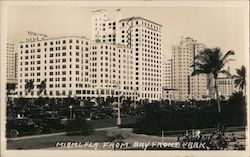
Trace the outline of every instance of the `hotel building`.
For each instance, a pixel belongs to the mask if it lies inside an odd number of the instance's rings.
[[[119,93],[126,99],[129,97],[135,99],[136,95],[134,91],[134,71],[133,54],[130,48],[125,47],[127,46],[98,42],[91,42],[88,38],[73,36],[53,38],[48,38],[44,35],[35,33],[29,33],[26,41],[19,44],[19,54],[18,83],[18,91],[20,96],[29,97],[33,96],[36,97],[40,96],[37,87],[43,80],[46,80],[46,95],[50,97],[62,97],[75,96],[79,98],[85,99],[97,97],[104,99],[108,96],[118,97],[118,83],[119,85]],[[25,83],[31,79],[34,81],[34,90],[29,93],[25,93]]]
[[[116,15],[116,19],[113,21],[107,18],[107,12],[104,10],[98,10],[93,12],[92,20],[91,25],[92,34],[91,39],[95,41],[100,41],[108,43],[117,44],[123,44],[132,49],[133,57],[134,55],[133,62],[135,66],[135,92],[138,93],[138,98],[137,100],[141,99],[158,100],[162,98],[162,78],[161,74],[162,64],[161,42],[161,38],[162,25],[158,24],[154,22],[141,17],[121,18],[121,10],[118,9]]]
[[[49,38],[45,35],[33,33],[29,33],[29,35],[25,42],[20,42],[18,48],[19,46],[18,57],[18,91],[20,96],[31,97],[32,95],[37,98],[39,92],[37,86],[42,82],[40,81],[46,80],[46,84],[47,96],[52,97],[61,97],[76,96],[82,89],[86,90],[85,97],[90,97],[92,93],[91,94],[91,89],[88,89],[89,85],[88,81],[89,69],[89,47],[90,43],[89,40],[84,37],[79,37],[73,36],[69,37]],[[30,93],[25,93],[25,83],[31,79],[34,81],[34,90]]]
[[[192,76],[191,75],[194,69],[194,67],[190,67],[194,64],[194,57],[202,50],[206,47],[204,44],[199,43],[188,36],[187,38],[183,39],[183,37],[179,45],[173,46],[172,47],[173,69],[173,85],[174,89],[177,89],[177,94],[176,99],[179,100],[184,101],[192,99],[201,100],[207,99],[208,95],[207,82],[207,75],[203,74]]]
[[[139,17],[126,18],[122,19],[120,11],[118,8],[115,20],[113,21],[107,18],[107,12],[103,10],[92,11],[93,15],[91,19],[91,41],[84,37],[71,36],[55,38],[48,38],[47,35],[32,32],[28,32],[28,36],[25,42],[19,43],[18,60],[18,86],[19,94],[22,96],[31,97],[31,93],[26,93],[24,88],[25,84],[29,79],[33,79],[35,87],[33,95],[38,97],[38,91],[37,86],[44,80],[46,80],[47,86],[47,95],[51,97],[56,97],[77,96],[83,98],[100,97],[104,98],[112,95],[117,96],[119,85],[119,90],[125,98],[131,97],[134,100],[146,99],[153,100],[158,100],[162,98],[162,61],[161,54],[161,25],[149,20]]]

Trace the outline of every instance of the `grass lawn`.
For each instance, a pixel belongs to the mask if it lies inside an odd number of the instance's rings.
[[[30,149],[37,149],[46,148],[55,147],[57,142],[82,142],[80,143],[89,142],[100,142],[107,141],[108,137],[107,135],[106,137],[106,131],[96,131],[98,132],[94,132],[92,135],[86,136],[73,136],[61,135],[50,137],[44,137],[32,139],[19,140],[15,141],[8,141],[7,144],[7,149]]]
[[[110,119],[104,119],[94,120],[88,121],[88,125],[89,123],[92,127],[94,129],[98,128],[113,127],[117,126],[117,120],[116,118],[112,118]],[[121,119],[121,123],[122,125],[135,124],[136,122],[136,118],[138,118],[138,116],[133,116],[129,117],[122,117]]]

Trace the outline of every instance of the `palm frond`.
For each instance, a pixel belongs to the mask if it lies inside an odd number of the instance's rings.
[[[222,61],[226,60],[230,55],[234,55],[235,53],[235,52],[231,50],[229,51],[223,56]]]
[[[224,74],[228,77],[232,77],[232,76],[227,70],[223,70],[219,72],[223,74]]]

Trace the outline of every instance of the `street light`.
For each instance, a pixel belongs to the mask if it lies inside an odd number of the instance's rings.
[[[120,106],[120,90],[119,92],[120,86],[118,82],[114,83],[117,84],[115,86],[118,90],[118,111],[117,120],[117,124],[118,126],[121,125],[121,119]]]
[[[60,102],[62,107],[63,103],[63,93],[61,92],[60,91],[59,96],[61,97],[61,101]]]
[[[71,105],[69,106],[70,112],[70,121],[72,118],[72,110],[73,106]]]

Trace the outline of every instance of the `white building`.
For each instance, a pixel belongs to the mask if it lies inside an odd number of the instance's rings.
[[[68,37],[48,38],[41,39],[36,38],[23,42],[19,43],[19,55],[18,64],[20,65],[18,69],[18,92],[20,96],[29,97],[33,96],[38,98],[39,94],[37,86],[44,80],[46,80],[46,95],[50,97],[62,97],[75,96],[84,99],[91,99],[95,97],[100,97],[104,99],[108,96],[118,97],[118,89],[117,85],[119,84],[120,88],[119,87],[120,96],[123,96],[125,100],[130,97],[135,100],[138,94],[135,92],[134,59],[132,50],[126,46],[99,42],[92,42],[85,37],[69,36]],[[25,83],[31,79],[34,81],[34,90],[30,93],[25,92]]]
[[[19,43],[18,57],[18,92],[20,96],[31,97],[31,93],[36,97],[38,96],[38,90],[37,86],[42,82],[40,81],[46,80],[47,96],[52,97],[61,97],[76,96],[82,89],[86,90],[85,97],[92,97],[92,90],[88,88],[89,86],[89,76],[88,78],[89,70],[89,47],[90,43],[89,40],[84,37],[79,37],[73,36],[69,37],[49,38],[43,38],[44,36],[42,34],[42,40],[40,37],[28,40]],[[25,83],[31,79],[34,81],[34,92],[29,93],[25,93]]]
[[[237,92],[239,89],[235,87],[234,82],[234,78],[229,76],[225,76],[219,75],[219,76],[216,81],[217,89],[218,89],[218,93],[221,99],[222,98],[226,100],[230,98],[235,91]],[[212,99],[216,99],[216,92],[214,87],[215,83],[213,78],[210,78],[209,91],[209,97]]]
[[[7,44],[7,64],[6,68],[7,76],[7,83],[15,83],[15,84],[17,83],[17,79],[16,75],[17,71],[16,70],[17,66],[16,61],[17,63],[17,59],[15,49],[15,45],[12,43],[8,41]]]
[[[136,71],[135,69],[136,77],[136,87],[139,93],[139,99],[158,100],[162,98],[161,93],[162,95],[162,79],[161,72],[162,67],[161,38],[161,28],[162,26],[156,23],[140,17],[134,17],[120,20],[121,34],[121,38],[120,36],[121,43],[126,44],[131,47],[135,55],[135,59]]]
[[[192,76],[191,75],[194,69],[194,67],[190,67],[194,64],[194,57],[202,50],[206,47],[204,44],[199,43],[191,38],[189,37],[188,37],[183,40],[183,38],[179,44],[180,45],[172,46],[173,69],[173,76],[174,88],[177,89],[177,95],[176,99],[179,100],[184,101],[192,99],[200,100],[207,99],[208,95],[207,82],[207,75],[203,74]]]
[[[220,97],[222,97],[226,99],[229,99],[232,95],[234,91],[238,91],[237,90],[234,85],[234,79],[231,77],[219,77],[221,78],[217,78],[217,86]]]
[[[89,58],[90,64],[90,81],[92,85],[95,89],[97,95],[104,99],[109,96],[118,97],[118,84],[119,88],[120,96],[123,96],[125,100],[130,97],[132,100],[136,98],[135,88],[134,63],[134,58],[133,53],[131,49],[123,45],[110,44],[108,43],[96,42],[91,45],[90,50],[90,54]]]
[[[113,20],[108,19],[106,10],[98,10],[93,12],[91,27],[92,32],[91,39],[95,41],[99,41],[109,43],[124,44],[131,48],[133,52],[134,57],[133,63],[135,66],[135,92],[138,93],[138,99],[136,100],[142,99],[157,100],[161,99],[162,88],[161,71],[162,67],[161,58],[162,55],[161,50],[161,33],[162,25],[156,23],[152,21],[140,17],[122,18],[120,9],[118,9],[116,13],[116,19],[112,21]]]
[[[113,20],[108,19],[107,15],[107,11],[105,10],[98,10],[91,12],[93,13],[91,19],[91,39],[94,41],[99,41],[105,43],[113,43],[113,44],[117,43],[116,40],[116,32],[117,28],[116,27],[117,25],[116,21],[111,21]]]
[[[173,87],[173,64],[172,59],[164,59],[162,62],[162,87],[163,85],[162,98],[163,100],[170,99],[175,99],[174,96],[176,95],[174,95],[176,91],[175,90]]]

